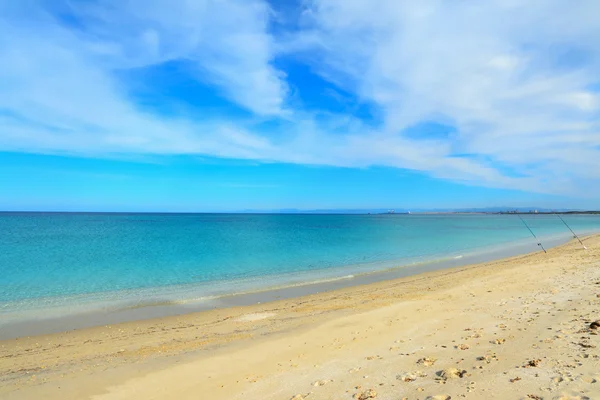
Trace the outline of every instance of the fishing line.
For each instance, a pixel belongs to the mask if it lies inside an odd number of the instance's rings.
[[[540,246],[544,252],[545,253],[547,253],[546,249],[543,246],[541,242],[537,237],[535,234],[522,217],[518,214],[517,215],[519,218],[527,228],[535,239],[536,239],[538,246]]]
[[[578,240],[583,247],[583,248],[587,250],[587,247],[586,247],[578,236],[570,227],[562,217],[558,214],[554,213],[563,223],[571,232],[574,236],[574,238],[578,239]]]

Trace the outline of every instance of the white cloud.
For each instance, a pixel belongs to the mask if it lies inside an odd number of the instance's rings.
[[[598,141],[598,95],[588,88],[597,81],[600,64],[600,14],[595,1],[568,2],[562,1],[504,2],[403,1],[313,0],[306,22],[312,29],[303,33],[289,45],[301,47],[304,53],[317,52],[312,61],[325,77],[338,76],[337,82],[382,106],[385,114],[385,131],[389,140],[382,142],[396,165],[428,171],[437,176],[454,178],[471,177],[493,185],[562,192],[581,176],[600,184]],[[402,138],[402,130],[420,121],[439,118],[457,124],[458,136],[441,141]],[[469,159],[458,160],[450,155],[463,153],[473,154],[492,160],[486,164]],[[503,166],[530,174],[525,178],[512,178],[503,173]]]
[[[554,193],[579,192],[586,196],[600,197],[600,102],[598,91],[590,89],[600,81],[600,14],[595,1],[567,2],[563,0],[462,2],[440,0],[420,1],[312,0],[298,16],[301,29],[275,35],[268,29],[275,12],[263,0],[213,0],[176,2],[131,0],[90,2],[3,2],[0,7],[0,149],[33,152],[199,154],[273,161],[358,167],[382,165],[420,170],[441,178],[481,185]],[[115,72],[156,65],[173,60],[185,60],[194,66],[195,79],[217,86],[223,95],[260,118],[277,118],[282,126],[279,132],[266,134],[252,120],[232,121],[193,118],[187,114],[172,118],[142,110],[129,98],[125,87],[114,76]],[[272,62],[277,57],[295,57],[307,63],[324,78],[380,108],[384,120],[378,129],[350,115],[318,113],[294,110],[288,99],[288,86],[302,87],[302,82],[289,82],[285,72],[276,69]],[[456,126],[457,133],[447,138],[417,137],[403,133],[406,128],[430,119]],[[57,20],[57,14],[74,18]],[[53,6],[52,10],[40,8],[42,4]]]
[[[71,4],[69,11],[85,22],[85,28],[79,35],[90,44],[88,51],[92,57],[97,57],[96,46],[100,43],[114,51],[100,54],[100,60],[113,68],[126,68],[159,64],[166,61],[185,59],[195,64],[198,79],[211,82],[221,87],[226,96],[258,114],[279,114],[288,89],[281,73],[271,66],[273,51],[272,37],[267,33],[271,9],[264,3],[256,0],[228,0],[224,1],[206,0],[177,2],[133,0],[124,2],[106,1],[96,4],[88,2]]]
[[[24,4],[20,7],[12,6],[1,16],[3,66],[1,72],[7,81],[15,81],[12,91],[20,97],[47,96],[58,96],[55,102],[61,102],[60,106],[73,107],[82,101],[97,104],[101,103],[88,90],[102,91],[109,106],[125,100],[110,76],[112,71],[156,65],[171,60],[186,60],[193,65],[198,80],[214,84],[221,89],[225,96],[258,114],[276,115],[281,113],[287,89],[281,73],[271,66],[272,50],[271,38],[266,32],[270,8],[261,2],[232,0],[222,1],[195,1],[179,2],[177,7],[167,1],[140,1],[45,3],[58,8],[50,10]],[[77,18],[82,28],[60,24],[56,18],[57,12]],[[57,87],[65,87],[66,93],[56,92]],[[31,93],[33,85],[37,88],[35,93]],[[48,82],[48,74],[52,77],[52,82]],[[20,24],[24,20],[31,23]]]

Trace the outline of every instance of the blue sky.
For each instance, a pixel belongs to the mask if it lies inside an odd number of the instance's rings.
[[[365,0],[314,0],[308,1],[218,0],[158,1],[24,0],[0,2],[0,163],[0,210],[35,210],[201,211],[346,208],[450,208],[500,206],[534,206],[554,208],[599,208],[600,200],[600,14],[595,1],[491,1],[485,2]]]

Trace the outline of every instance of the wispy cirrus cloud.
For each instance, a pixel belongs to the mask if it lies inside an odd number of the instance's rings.
[[[89,57],[109,69],[128,69],[155,65],[174,60],[187,60],[193,67],[192,74],[200,81],[211,83],[218,87],[224,96],[258,114],[281,114],[287,90],[284,73],[275,69],[270,63],[273,57],[273,38],[267,31],[271,15],[270,7],[265,2],[254,0],[245,1],[233,0],[219,1],[209,0],[180,2],[176,5],[166,1],[147,1],[137,0],[124,2],[103,1],[99,2],[68,2],[62,8],[64,16],[77,19],[80,26],[75,31]]]
[[[200,154],[271,161],[356,167],[383,165],[422,171],[436,177],[485,186],[513,188],[551,193],[577,192],[584,196],[600,197],[600,77],[600,14],[594,1],[490,2],[413,1],[313,0],[285,12],[262,0],[187,1],[107,2],[5,2],[0,5],[0,76],[2,92],[0,96],[0,149],[33,152],[69,152],[83,155],[121,153]],[[188,63],[190,78],[210,87],[233,104],[246,110],[250,116],[226,118],[194,113],[167,116],[141,108],[118,73],[181,61]],[[291,79],[276,61],[287,59],[302,63],[323,79],[353,96],[354,103],[369,103],[381,113],[381,121],[375,125],[351,113],[347,98],[342,99],[349,113],[307,109],[290,93],[303,93],[303,82]],[[432,135],[419,127],[431,122],[450,127],[451,134]],[[273,20],[294,25],[273,30]],[[264,122],[277,121],[277,129],[264,129]]]
[[[194,3],[187,2],[185,7],[172,7],[170,2],[34,2],[2,3],[0,56],[4,61],[0,67],[3,93],[0,97],[0,118],[4,127],[0,142],[4,149],[26,151],[64,151],[74,153],[101,152],[146,152],[169,153],[194,152],[235,157],[254,157],[253,148],[261,149],[268,145],[265,140],[227,122],[204,120],[170,119],[141,110],[128,95],[126,86],[116,78],[116,72],[160,64],[169,60],[185,59],[195,66],[196,79],[215,86],[227,96],[258,115],[282,114],[285,94],[285,82],[269,63],[269,38],[265,33],[269,7],[261,3],[230,1]]]
[[[385,125],[382,131],[402,145],[403,130],[423,120],[436,120],[454,125],[458,131],[454,137],[435,141],[412,139],[409,144],[422,144],[438,150],[426,157],[426,164],[461,169],[461,165],[448,160],[466,153],[484,156],[488,161],[474,164],[465,158],[460,174],[486,166],[490,168],[482,178],[498,184],[533,186],[540,190],[563,190],[573,186],[575,175],[597,180],[598,162],[600,95],[591,86],[597,83],[600,64],[600,19],[593,1],[585,1],[573,4],[562,1],[461,3],[443,1],[415,2],[376,1],[314,1],[305,14],[307,30],[291,38],[291,47],[299,49],[323,76],[332,77],[342,85],[379,104],[385,113]],[[503,175],[502,164],[523,170],[529,178],[512,179]],[[409,168],[417,161],[406,160]],[[427,169],[422,164],[416,169]]]

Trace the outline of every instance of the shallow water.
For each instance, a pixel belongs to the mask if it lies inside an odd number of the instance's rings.
[[[55,316],[94,310],[121,310],[157,305],[164,306],[212,300],[234,293],[249,293],[269,288],[292,287],[310,282],[321,283],[351,280],[363,274],[395,267],[404,267],[416,272],[426,269],[433,261],[472,259],[475,254],[494,254],[515,246],[527,246],[528,251],[537,250],[536,242],[521,220],[515,215],[308,215],[222,214],[112,214],[4,213],[0,216],[0,313],[4,322],[36,316]],[[573,235],[555,215],[523,215],[525,221],[542,241],[563,240]],[[600,215],[565,215],[564,219],[578,234],[600,232]]]

